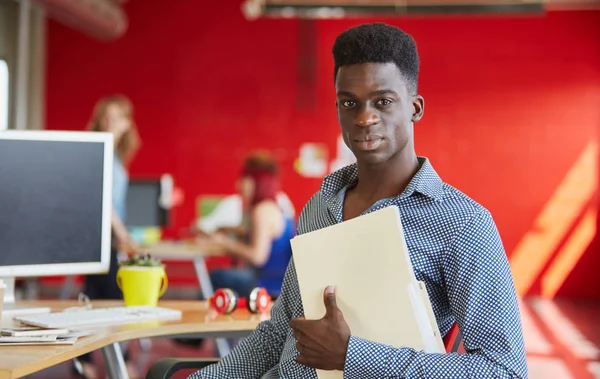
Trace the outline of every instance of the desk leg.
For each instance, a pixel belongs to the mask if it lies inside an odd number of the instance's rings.
[[[199,283],[202,294],[206,300],[214,294],[214,290],[210,278],[204,257],[196,257],[194,260],[194,265],[196,273]]]
[[[194,264],[201,291],[204,299],[208,299],[214,294],[214,290],[212,285],[208,271],[204,257],[199,256],[194,259]],[[219,354],[221,358],[226,356],[230,351],[230,346],[228,342],[225,338],[216,338],[216,343]]]
[[[129,378],[119,343],[113,343],[102,348],[103,356],[106,364],[108,377],[110,379],[129,379]]]

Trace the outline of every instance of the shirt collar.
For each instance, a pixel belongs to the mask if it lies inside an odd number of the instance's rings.
[[[443,182],[432,166],[428,158],[424,157],[418,157],[420,167],[400,197],[401,198],[409,197],[416,192],[420,193],[435,200],[441,200],[443,196]],[[354,163],[345,167],[326,176],[323,181],[321,187],[321,192],[325,200],[336,196],[341,190],[355,185],[358,180],[358,173],[357,164]]]

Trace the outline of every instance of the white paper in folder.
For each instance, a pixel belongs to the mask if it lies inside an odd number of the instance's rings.
[[[444,353],[445,349],[436,324],[424,284],[416,280],[405,241],[399,211],[394,205],[335,225],[298,236],[291,241],[295,266],[306,319],[320,319],[325,313],[323,294],[327,285],[336,285],[337,304],[350,328],[352,335],[397,347],[409,347],[431,353]],[[317,371],[319,379],[343,378],[343,371]]]

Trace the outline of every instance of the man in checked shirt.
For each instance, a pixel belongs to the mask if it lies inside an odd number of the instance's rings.
[[[419,59],[413,38],[397,28],[383,24],[365,24],[348,30],[338,36],[333,47],[335,85],[338,117],[345,142],[357,158],[357,162],[326,177],[319,191],[308,202],[300,215],[298,233],[307,233],[388,206],[399,207],[411,259],[417,279],[425,282],[440,331],[444,335],[456,321],[462,333],[467,354],[431,354],[405,347],[397,348],[362,339],[353,335],[336,304],[334,288],[324,289],[325,315],[320,320],[305,320],[293,260],[289,265],[279,297],[273,307],[270,320],[260,324],[254,332],[218,363],[194,374],[190,378],[316,378],[315,369],[344,370],[344,378],[527,378],[527,368],[517,299],[506,255],[494,222],[488,210],[441,180],[428,159],[416,155],[413,138],[413,126],[423,117],[424,101],[417,91]]]

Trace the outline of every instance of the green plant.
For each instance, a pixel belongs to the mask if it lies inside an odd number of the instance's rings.
[[[119,263],[121,267],[122,266],[128,266],[149,267],[160,267],[164,266],[160,260],[153,258],[148,252],[143,254],[136,254],[123,261]]]

